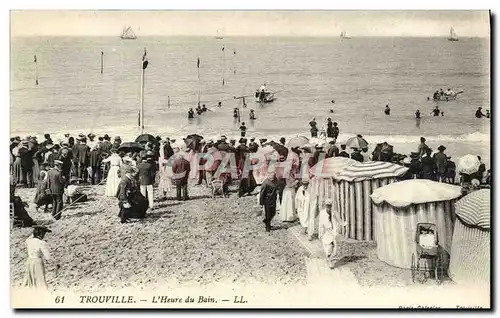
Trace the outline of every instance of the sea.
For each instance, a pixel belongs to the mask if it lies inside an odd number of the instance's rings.
[[[490,111],[490,42],[488,38],[462,38],[457,42],[449,42],[446,38],[378,37],[357,37],[347,40],[335,38],[267,37],[227,37],[220,39],[209,37],[140,37],[134,40],[123,40],[118,37],[15,37],[11,40],[10,79],[10,130],[12,136],[42,136],[46,132],[57,138],[66,134],[88,133],[118,135],[125,141],[132,141],[141,132],[138,123],[141,95],[142,58],[145,52],[149,64],[144,72],[144,132],[157,136],[178,138],[194,132],[213,140],[222,134],[238,139],[240,123],[233,119],[233,108],[239,108],[242,122],[247,122],[247,137],[288,138],[298,135],[309,136],[309,121],[314,117],[321,127],[328,117],[339,124],[340,132],[339,142],[360,133],[373,147],[378,141],[394,144],[396,152],[408,154],[417,149],[420,137],[424,136],[432,150],[442,144],[447,147],[446,153],[455,158],[468,154],[481,155],[486,163],[490,163],[490,119],[474,117],[478,106]],[[445,116],[431,117],[431,111],[436,105],[432,100],[433,91],[449,88],[462,92],[455,101],[439,102],[438,106]],[[276,91],[276,101],[262,105],[255,102],[255,92],[264,82],[271,91]],[[186,119],[188,110],[197,106],[199,98],[210,110],[191,120]],[[247,117],[250,109],[255,111],[257,120],[250,122]],[[418,108],[423,118],[417,123],[414,113]],[[392,109],[389,117],[384,114],[386,104]],[[240,96],[246,96],[246,108],[242,102]],[[101,75],[101,51],[103,64]]]

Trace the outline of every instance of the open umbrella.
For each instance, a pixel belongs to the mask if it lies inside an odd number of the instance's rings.
[[[194,150],[198,149],[200,142],[203,138],[202,136],[195,134],[191,134],[186,137],[184,141],[185,141],[187,148],[190,149]]]
[[[123,151],[127,152],[134,151],[139,151],[144,150],[144,148],[140,143],[136,142],[123,142],[118,149],[118,151]]]
[[[151,142],[155,144],[159,143],[158,142],[157,139],[153,136],[149,134],[141,134],[143,135],[139,135],[135,140],[135,142],[140,143],[146,143]]]
[[[460,173],[461,173],[469,175],[474,173],[478,171],[480,164],[481,164],[479,160],[476,156],[469,154],[459,158],[457,165],[458,171]]]
[[[266,143],[265,143],[261,146],[265,146],[269,145],[270,146],[278,152],[280,156],[282,156],[286,158],[288,154],[288,149],[284,146],[280,144],[273,141],[270,142]]]
[[[309,143],[309,139],[303,136],[297,136],[290,139],[287,144],[287,147],[292,148],[300,147]]]
[[[348,139],[345,143],[346,147],[351,148],[357,148],[359,149],[368,148],[368,142],[363,138],[358,135],[359,136],[352,137]]]

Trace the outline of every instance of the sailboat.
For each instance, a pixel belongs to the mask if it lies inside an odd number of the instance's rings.
[[[120,39],[128,39],[133,40],[137,38],[137,37],[130,26],[125,26],[123,29],[122,33],[120,37],[122,38]]]
[[[343,30],[340,34],[340,38],[343,39],[350,39],[352,38],[346,35],[348,34],[344,31]]]
[[[450,33],[448,39],[448,41],[459,41],[458,37],[455,32],[453,27],[451,25],[450,28]]]
[[[217,31],[217,36],[216,34],[215,39],[223,39],[223,38],[220,34],[218,29]]]

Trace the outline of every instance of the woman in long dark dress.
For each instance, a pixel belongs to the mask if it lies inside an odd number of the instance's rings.
[[[121,179],[117,196],[119,200],[119,205],[120,211],[118,216],[120,217],[122,223],[126,223],[132,218],[142,219],[146,217],[146,211],[148,208],[148,204],[147,200],[140,192],[137,179],[138,172],[137,168],[129,166],[123,169],[124,175]]]

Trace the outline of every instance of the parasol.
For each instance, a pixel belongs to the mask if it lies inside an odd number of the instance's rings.
[[[288,149],[284,146],[280,144],[273,141],[265,143],[261,146],[270,146],[275,150],[277,151],[279,155],[285,157],[285,159],[288,155]]]
[[[287,144],[287,147],[292,148],[297,148],[302,146],[308,144],[309,140],[309,139],[303,136],[297,136],[290,139]]]
[[[475,156],[470,154],[460,157],[457,164],[458,172],[461,173],[469,175],[475,173],[479,170],[480,163],[479,159]]]
[[[139,136],[135,139],[135,142],[140,143],[146,143],[151,142],[155,144],[159,144],[158,143],[157,139],[153,136],[149,134],[143,134]]]
[[[368,143],[364,138],[359,135],[358,136],[352,137],[348,139],[345,143],[346,147],[351,148],[356,148],[361,149],[368,148]]]
[[[118,151],[123,151],[127,152],[134,151],[139,151],[144,150],[144,148],[140,143],[136,142],[124,142],[119,146]]]
[[[191,134],[186,137],[185,140],[184,140],[188,149],[197,150],[201,140],[203,140],[203,137],[199,135],[195,134]]]

